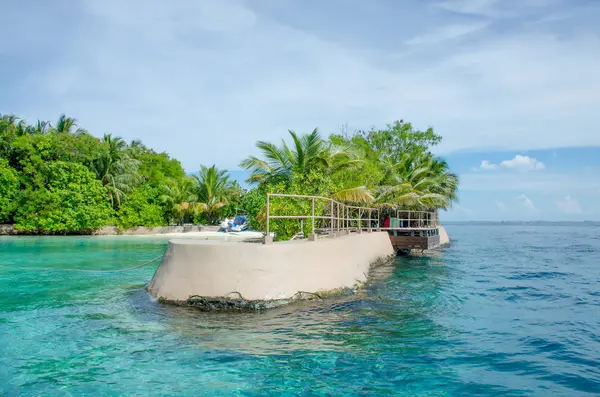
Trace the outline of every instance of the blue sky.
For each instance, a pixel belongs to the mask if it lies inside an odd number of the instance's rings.
[[[252,152],[257,139],[279,140],[289,128],[303,133],[318,126],[324,134],[337,131],[345,124],[350,130],[381,126],[401,117],[422,128],[432,125],[445,139],[437,150],[461,176],[460,203],[443,216],[451,220],[580,219],[600,220],[600,52],[600,2],[593,0],[251,0],[181,0],[172,2],[154,0],[4,1],[0,18],[0,113],[14,113],[34,122],[37,118],[54,120],[63,112],[78,119],[81,125],[98,135],[107,132],[129,139],[140,138],[150,146],[176,156],[190,172],[203,163],[235,170],[241,158]]]

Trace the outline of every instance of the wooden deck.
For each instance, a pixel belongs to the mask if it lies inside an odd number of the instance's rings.
[[[381,229],[388,232],[392,246],[397,252],[409,250],[413,249],[422,250],[434,249],[440,246],[439,228],[410,228],[412,229],[403,228],[395,229],[387,228],[385,229]]]
[[[304,222],[310,222],[310,232],[308,239],[316,240],[320,236],[336,237],[350,233],[357,233],[377,231],[384,231],[388,233],[390,241],[395,251],[399,254],[404,254],[414,250],[428,250],[440,247],[440,234],[438,223],[437,211],[402,210],[398,208],[368,207],[351,206],[326,197],[268,193],[266,209],[266,238],[263,239],[263,243],[272,243],[273,239],[270,235],[270,221],[280,219],[296,219],[299,223],[298,238],[305,238]],[[282,200],[284,199],[305,200],[310,203],[310,215],[305,211],[299,214],[280,214],[271,212],[271,205],[273,200]],[[382,228],[382,224],[386,226]]]

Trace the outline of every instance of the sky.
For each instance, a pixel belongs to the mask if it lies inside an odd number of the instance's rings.
[[[379,127],[399,119],[410,121],[418,128],[432,127],[445,139],[434,151],[445,158],[461,177],[460,202],[441,217],[448,220],[600,220],[600,24],[600,0],[172,0],[3,0],[0,22],[0,113],[13,113],[30,121],[55,120],[64,112],[94,134],[112,133],[128,140],[137,139],[180,160],[190,173],[203,164],[215,164],[242,178],[238,163],[249,154],[257,154],[254,144],[258,139],[276,141],[285,136],[288,129],[306,133],[317,127],[324,133]]]

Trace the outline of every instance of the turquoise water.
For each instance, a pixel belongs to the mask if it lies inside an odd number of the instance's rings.
[[[379,269],[368,289],[356,296],[290,306],[253,314],[210,314],[157,304],[149,298],[143,286],[152,276],[155,265],[124,273],[76,273],[57,270],[27,271],[27,267],[120,269],[151,259],[163,252],[166,240],[134,237],[84,237],[0,238],[0,265],[18,267],[24,270],[0,269],[0,395],[216,395],[281,395],[534,396],[591,396],[600,394],[600,226],[451,225],[447,228],[456,241],[453,248],[432,258],[400,258],[392,265]]]

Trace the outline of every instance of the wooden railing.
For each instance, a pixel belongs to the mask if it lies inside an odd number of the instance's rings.
[[[332,199],[318,196],[295,195],[289,194],[267,194],[266,217],[266,231],[268,236],[270,232],[270,222],[274,219],[289,219],[310,220],[311,224],[311,232],[314,236],[317,230],[315,221],[322,220],[328,221],[328,225],[325,229],[332,234],[337,231],[355,230],[359,232],[365,229],[369,230],[379,228],[379,217],[374,218],[373,213],[379,214],[378,208],[353,206],[347,205]],[[311,204],[311,211],[310,215],[301,214],[289,215],[273,215],[271,206],[273,197],[291,198],[305,200],[309,200]],[[318,205],[321,212],[329,213],[325,215],[318,215],[316,210]],[[365,219],[364,215],[369,215]]]
[[[270,237],[271,227],[271,221],[277,219],[296,219],[302,221],[306,220],[311,222],[311,233],[313,237],[318,232],[334,235],[337,232],[358,232],[385,229],[395,230],[433,228],[438,227],[436,212],[421,211],[395,210],[396,217],[390,219],[395,224],[382,229],[381,208],[377,207],[366,207],[346,205],[333,199],[319,196],[284,194],[268,194],[267,196],[266,215],[266,235]],[[273,198],[284,198],[310,201],[310,214],[303,213],[299,214],[287,214],[283,215],[273,214]]]
[[[434,228],[438,227],[437,215],[435,212],[423,211],[401,210],[396,210],[396,218],[399,224],[389,226],[390,229],[411,229]]]

